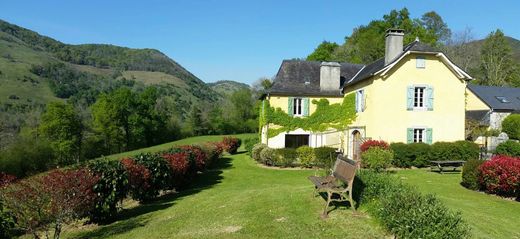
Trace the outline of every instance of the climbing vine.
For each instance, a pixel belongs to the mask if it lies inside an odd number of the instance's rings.
[[[345,129],[356,119],[355,102],[355,94],[351,94],[344,97],[343,102],[341,103],[330,104],[327,99],[313,100],[312,103],[316,105],[316,111],[307,117],[294,117],[289,115],[280,108],[275,108],[270,106],[268,101],[264,99],[263,113],[261,112],[259,119],[260,127],[260,131],[263,126],[267,124],[273,124],[279,126],[278,128],[269,128],[268,133],[268,137],[271,138],[283,132],[288,132],[299,128],[314,132],[322,132],[331,128],[339,130]]]

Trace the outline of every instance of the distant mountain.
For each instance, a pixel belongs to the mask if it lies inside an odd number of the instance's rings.
[[[136,49],[104,44],[90,44],[74,45],[66,44],[13,24],[0,20],[0,149],[4,140],[18,131],[21,124],[25,119],[35,112],[41,111],[46,103],[52,101],[73,100],[90,104],[94,102],[97,95],[122,85],[126,85],[136,88],[152,85],[158,86],[162,95],[170,97],[182,115],[186,114],[192,104],[216,102],[224,98],[221,94],[217,93],[209,86],[179,64],[156,49]]]
[[[215,91],[225,96],[226,95],[232,94],[234,92],[238,90],[245,89],[249,89],[250,87],[249,85],[242,83],[234,81],[225,80],[221,80],[213,83],[208,83],[209,86]]]

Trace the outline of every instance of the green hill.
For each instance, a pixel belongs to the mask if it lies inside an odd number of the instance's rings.
[[[228,95],[238,90],[245,89],[249,89],[250,87],[249,85],[242,83],[233,81],[225,80],[221,80],[223,81],[219,81],[212,83],[208,83],[209,86],[215,91],[221,94],[222,95]]]
[[[39,114],[47,102],[54,101],[70,100],[92,104],[96,96],[103,92],[125,85],[137,89],[152,85],[157,86],[160,90],[162,96],[171,98],[176,104],[177,111],[184,115],[193,104],[216,102],[224,98],[205,83],[179,64],[156,49],[134,49],[104,44],[90,44],[74,45],[66,44],[13,24],[0,20],[0,148],[19,131],[22,124],[26,123],[26,119]]]

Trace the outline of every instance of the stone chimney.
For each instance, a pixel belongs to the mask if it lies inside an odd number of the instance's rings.
[[[391,61],[395,59],[398,55],[402,53],[403,49],[404,30],[400,29],[389,29],[386,31],[385,42],[385,65],[389,64]]]
[[[340,85],[340,64],[336,62],[322,62],[320,68],[320,91],[339,91]]]

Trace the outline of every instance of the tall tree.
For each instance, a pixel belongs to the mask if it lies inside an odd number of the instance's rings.
[[[83,137],[83,126],[82,121],[72,105],[59,102],[50,102],[47,106],[45,111],[42,116],[39,128],[41,135],[49,141],[61,164],[68,164],[74,162],[79,162],[81,154],[81,148]]]
[[[332,55],[333,53],[339,45],[338,44],[333,42],[324,41],[314,50],[315,51],[308,56],[307,55],[307,60],[312,61],[331,61],[332,59]]]
[[[421,21],[424,28],[432,34],[436,36],[437,40],[444,43],[448,41],[450,39],[451,35],[451,31],[448,26],[443,20],[441,16],[439,15],[434,11],[431,11],[426,13],[421,17]]]
[[[455,32],[446,43],[443,47],[444,51],[457,66],[461,67],[463,71],[469,72],[475,70],[472,68],[478,68],[478,66],[474,66],[473,62],[478,58],[478,52],[472,49],[474,47],[470,44],[474,41],[474,35],[471,28],[465,28],[463,31]]]
[[[508,85],[512,82],[516,82],[518,77],[515,65],[512,58],[511,48],[504,35],[500,29],[497,30],[490,33],[485,40],[481,49],[481,62],[480,66],[483,74],[483,79],[481,79],[481,83],[486,85],[503,86]]]

